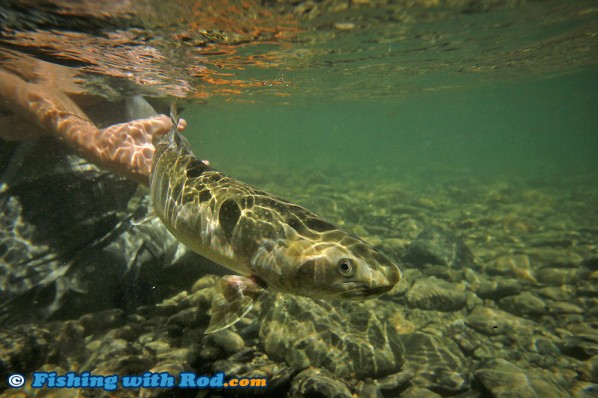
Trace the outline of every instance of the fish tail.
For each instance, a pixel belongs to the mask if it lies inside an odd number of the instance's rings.
[[[172,125],[170,133],[170,141],[172,142],[177,134],[178,132],[178,125],[180,120],[180,116],[178,112],[177,107],[176,100],[171,101],[170,110],[170,117]]]

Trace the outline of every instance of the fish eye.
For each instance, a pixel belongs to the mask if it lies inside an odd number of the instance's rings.
[[[354,272],[353,268],[353,264],[351,260],[347,258],[343,258],[345,259],[341,259],[338,263],[338,268],[340,272],[343,276],[349,277],[353,276]]]

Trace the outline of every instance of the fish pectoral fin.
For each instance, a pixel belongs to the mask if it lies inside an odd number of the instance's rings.
[[[206,334],[213,333],[228,328],[237,322],[252,309],[255,301],[264,293],[264,289],[260,286],[255,278],[232,275],[228,275],[222,277],[216,284],[212,300],[211,313],[211,319],[208,327],[205,332]]]

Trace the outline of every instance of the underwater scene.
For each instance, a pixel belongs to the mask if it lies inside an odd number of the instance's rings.
[[[0,397],[208,397],[421,398],[598,397],[598,5],[595,1],[517,0],[7,0],[0,3]]]

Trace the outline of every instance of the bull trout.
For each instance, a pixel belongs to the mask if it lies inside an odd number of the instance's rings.
[[[166,227],[180,242],[199,254],[237,274],[233,276],[225,276],[217,283],[212,301],[211,320],[205,333],[212,333],[231,326],[244,316],[266,289],[314,298],[354,300],[370,299],[389,291],[401,278],[401,272],[397,266],[367,243],[302,207],[227,176],[213,169],[194,155],[186,138],[177,130],[178,119],[174,106],[171,112],[173,127],[169,134],[156,135],[153,140],[155,151],[150,178],[150,189],[155,211]]]

